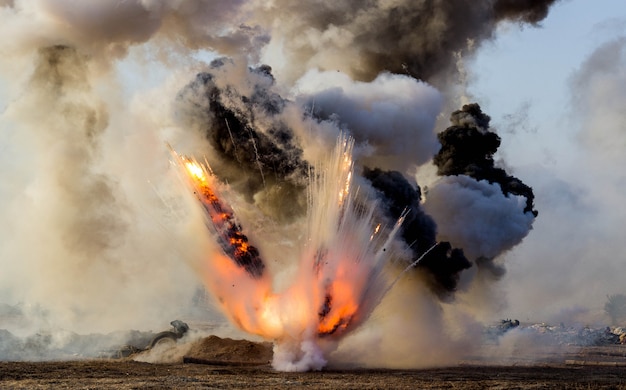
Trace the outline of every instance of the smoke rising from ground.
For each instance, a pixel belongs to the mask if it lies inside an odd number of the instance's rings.
[[[461,286],[462,274],[482,257],[492,259],[524,239],[534,219],[531,195],[504,189],[503,183],[456,170],[430,187],[426,197],[411,177],[418,167],[428,165],[439,149],[436,124],[447,99],[433,85],[446,90],[445,75],[455,66],[453,53],[493,36],[498,19],[539,23],[552,1],[522,3],[509,1],[395,2],[320,2],[300,4],[278,1],[266,6],[244,1],[136,1],[81,3],[60,0],[22,1],[0,2],[0,32],[9,38],[0,45],[1,96],[1,142],[6,156],[0,193],[3,198],[0,259],[0,301],[37,308],[22,329],[25,334],[47,328],[97,332],[146,327],[154,329],[178,316],[212,317],[206,306],[196,304],[207,254],[218,251],[204,232],[204,219],[169,162],[168,142],[179,152],[207,159],[223,183],[251,236],[268,255],[268,266],[282,277],[304,229],[308,178],[342,131],[355,136],[355,169],[361,202],[380,202],[381,218],[392,222],[405,207],[410,210],[393,258],[400,270],[441,241],[411,276],[419,288],[397,287],[397,302],[420,301],[420,310],[414,311],[410,304],[389,305],[398,311],[406,307],[407,324],[429,330],[416,336],[416,345],[427,348],[427,341],[448,319],[438,314],[425,324],[414,324],[418,313],[439,313],[442,296],[453,300],[456,291],[472,283],[469,275]],[[454,118],[456,126],[488,128],[479,117]],[[450,222],[450,209],[479,234],[471,234]],[[486,216],[511,223],[506,229],[495,229]],[[464,343],[453,343],[441,356],[452,356]],[[126,84],[128,70],[140,69]],[[408,360],[407,365],[417,365],[424,360]],[[387,334],[385,343],[398,343]],[[259,66],[260,57],[271,66]]]

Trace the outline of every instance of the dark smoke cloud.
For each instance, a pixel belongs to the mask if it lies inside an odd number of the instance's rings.
[[[470,267],[471,263],[465,258],[462,250],[453,247],[447,242],[436,242],[437,227],[433,219],[424,212],[421,206],[421,191],[418,185],[411,185],[407,179],[398,171],[383,171],[379,169],[370,169],[366,167],[363,172],[363,176],[370,181],[372,186],[380,192],[383,206],[391,220],[397,220],[406,211],[408,212],[402,226],[402,238],[412,251],[414,260],[420,257],[433,246],[437,244],[417,265],[418,269],[422,271],[428,276],[427,280],[430,288],[441,296],[445,296],[456,289],[460,276],[460,272]]]
[[[504,169],[495,167],[493,156],[500,145],[500,137],[489,129],[490,117],[482,112],[478,104],[467,104],[460,110],[453,112],[450,118],[452,125],[438,135],[442,147],[433,160],[439,175],[445,177],[429,190],[425,207],[440,225],[439,239],[448,241],[462,249],[471,260],[482,269],[489,270],[492,275],[499,277],[503,275],[505,269],[494,261],[497,257],[521,242],[531,229],[534,218],[538,215],[533,203],[534,197],[532,189],[520,180],[507,174]]]
[[[6,17],[11,19],[6,28],[16,34],[14,41],[7,45],[20,51],[27,47],[47,46],[57,44],[70,45],[108,65],[115,59],[123,58],[131,47],[151,41],[157,46],[167,44],[167,48],[156,55],[166,57],[179,51],[186,52],[190,50],[209,49],[231,56],[244,56],[254,61],[258,58],[259,51],[269,40],[267,33],[256,26],[246,24],[246,14],[241,10],[247,3],[243,0],[184,0],[175,2],[160,0],[134,0],[83,2],[64,0],[44,0],[36,2],[4,0],[0,5],[6,9]]]
[[[277,45],[283,40],[287,66],[296,74],[301,74],[306,68],[317,67],[326,70],[340,70],[359,80],[372,80],[383,71],[402,74],[408,73],[416,78],[433,82],[435,76],[445,74],[454,67],[454,52],[468,52],[468,46],[477,45],[493,36],[496,24],[503,19],[536,24],[545,17],[549,8],[556,0],[531,1],[519,0],[482,0],[478,1],[458,0],[441,1],[431,0],[406,0],[390,2],[378,0],[369,1],[347,0],[330,2],[318,1],[294,3],[288,0],[279,0],[264,10],[264,23],[273,27],[272,38]],[[304,65],[305,69],[296,68]]]
[[[478,180],[486,180],[490,183],[498,183],[504,194],[511,194],[524,196],[526,200],[525,212],[532,212],[536,217],[537,211],[533,209],[534,194],[531,188],[518,179],[507,174],[504,169],[495,167],[493,156],[500,145],[500,137],[489,130],[490,117],[482,112],[478,104],[467,104],[461,110],[453,112],[450,119],[453,125],[437,135],[442,147],[433,160],[437,168],[437,173],[442,176],[466,175]]]
[[[534,24],[537,24],[547,16],[550,6],[558,0],[497,0],[493,8],[495,17],[499,20],[502,19],[507,19]]]
[[[286,107],[304,105],[300,112],[303,117],[312,117],[315,123],[332,123],[353,133],[365,144],[373,137],[371,146],[384,151],[384,138],[377,139],[376,131],[364,129],[371,122],[381,122],[372,118],[389,118],[389,112],[396,113],[403,110],[388,109],[391,104],[371,104],[370,94],[387,89],[378,82],[356,84],[356,93],[348,87],[334,91],[322,88],[322,92],[310,94],[292,101],[284,100],[274,89],[274,80],[269,67],[250,68],[239,66],[231,60],[219,59],[181,91],[177,101],[179,117],[187,127],[196,128],[206,136],[213,149],[214,169],[218,176],[266,210],[274,205],[270,214],[282,218],[294,218],[305,209],[306,177],[312,172],[309,164],[304,158],[299,139],[282,118]],[[443,182],[431,192],[444,202],[430,201],[433,217],[426,214],[421,207],[421,192],[417,184],[411,184],[401,172],[377,168],[364,168],[363,174],[381,198],[384,211],[390,221],[398,219],[404,210],[410,210],[402,228],[402,238],[416,259],[435,246],[417,265],[433,292],[443,297],[456,290],[463,270],[470,268],[473,261],[499,275],[504,271],[492,261],[501,253],[517,244],[528,232],[535,215],[532,189],[494,165],[493,156],[500,145],[500,137],[489,130],[490,119],[476,104],[466,106],[450,115],[453,126],[438,135],[442,149],[433,157],[440,176],[466,176],[468,180],[461,179]],[[458,207],[464,208],[454,212],[465,221],[456,228],[445,222],[439,233],[435,221],[450,220],[448,213]],[[400,121],[408,130],[421,117],[405,116]],[[493,218],[507,220],[508,226],[489,227]],[[370,121],[353,120],[365,107],[371,110],[364,114]],[[508,193],[525,201],[521,211],[518,200],[508,200]],[[420,156],[407,152],[398,154],[406,160]],[[491,216],[486,220],[472,216],[477,212]],[[418,84],[416,97],[425,93]],[[469,199],[474,199],[472,204],[463,204]]]
[[[302,150],[295,142],[293,131],[281,120],[279,115],[287,102],[271,90],[274,80],[269,67],[265,66],[243,70],[248,83],[243,90],[227,79],[234,64],[228,60],[222,59],[214,61],[209,72],[201,73],[180,92],[178,99],[178,116],[189,125],[200,128],[210,143],[218,160],[211,161],[218,176],[246,195],[247,199],[252,202],[256,194],[264,192],[265,205],[277,203],[271,211],[281,218],[299,215],[304,211],[304,188],[310,165],[302,159]],[[283,202],[284,198],[290,199],[290,205]]]

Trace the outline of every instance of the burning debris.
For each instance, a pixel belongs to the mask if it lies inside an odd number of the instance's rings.
[[[277,341],[277,355],[281,357],[281,345],[291,350],[294,334],[309,334],[311,350],[302,350],[297,353],[303,367],[315,368],[322,360],[308,356],[309,352],[318,355],[317,339],[341,336],[364,321],[382,298],[387,288],[383,275],[385,260],[394,255],[393,242],[405,217],[401,215],[392,229],[382,229],[375,222],[375,204],[357,203],[353,189],[353,139],[340,137],[335,148],[324,165],[319,166],[311,182],[308,215],[308,237],[301,253],[298,279],[282,293],[273,293],[266,290],[265,295],[258,295],[258,289],[241,290],[237,296],[238,304],[224,301],[224,308],[241,327],[248,331]],[[254,257],[252,262],[247,262],[250,257],[238,258],[239,252],[251,250],[246,240],[232,240],[224,224],[234,219],[234,215],[223,201],[219,201],[214,188],[217,184],[207,170],[193,161],[173,155],[189,179],[200,202],[206,211],[209,227],[223,251],[254,279],[262,279],[261,258]],[[250,281],[258,288],[266,289],[266,279]],[[236,274],[225,273],[221,278],[241,282]],[[294,304],[298,307],[296,313],[289,310]],[[220,259],[210,259],[214,263]],[[259,253],[253,248],[253,254]]]
[[[257,279],[262,277],[265,266],[260,256],[258,249],[249,243],[247,236],[243,234],[241,226],[237,221],[233,211],[219,199],[214,189],[211,188],[209,172],[201,165],[191,159],[180,157],[173,153],[179,164],[183,166],[186,170],[195,194],[207,213],[207,226],[217,238],[218,243],[226,255],[242,268],[252,277]]]

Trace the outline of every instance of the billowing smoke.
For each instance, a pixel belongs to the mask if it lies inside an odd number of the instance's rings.
[[[22,335],[45,328],[90,332],[160,326],[176,316],[194,316],[217,321],[209,306],[197,307],[205,288],[217,293],[215,305],[242,329],[268,337],[282,337],[279,369],[319,369],[344,336],[359,326],[367,335],[367,322],[391,288],[392,307],[406,307],[413,328],[416,313],[438,313],[442,303],[453,304],[456,292],[473,285],[470,270],[483,263],[493,270],[498,256],[524,239],[535,217],[532,189],[493,164],[493,155],[501,141],[489,128],[489,118],[473,104],[452,115],[453,127],[438,135],[437,120],[446,104],[447,74],[454,68],[454,54],[491,37],[499,19],[538,24],[554,1],[533,2],[495,1],[354,1],[294,3],[280,0],[269,5],[243,1],[138,1],[82,3],[60,0],[0,2],[0,32],[13,38],[0,44],[2,146],[5,150],[4,181],[0,186],[3,202],[0,299],[33,314],[17,325]],[[248,295],[263,301],[293,278],[322,286],[304,300],[312,311],[303,316],[320,324],[299,339],[299,327],[272,317],[271,332],[255,331],[253,314],[250,323],[226,310]],[[172,165],[168,143],[178,152],[207,161],[233,213],[227,217],[231,231],[218,242],[207,231],[208,221]],[[263,268],[248,279],[214,279],[212,264],[251,247],[263,253]],[[416,169],[431,165],[433,156],[442,178],[422,190],[414,180]],[[295,308],[296,296],[272,300],[269,308]],[[331,186],[327,166],[339,166],[347,177]],[[345,271],[346,261],[353,254],[364,266],[351,273]],[[439,313],[423,328],[431,331],[448,319]],[[301,270],[291,264],[299,255],[316,266]],[[344,133],[350,136],[349,153],[340,154]],[[234,239],[239,246],[230,254],[224,247]],[[332,150],[339,150],[333,165],[326,161]],[[349,170],[340,163],[343,156],[351,155]],[[416,286],[403,295],[406,278]],[[350,307],[349,311],[335,318],[339,307]],[[455,141],[456,136],[471,141],[469,146]],[[323,193],[327,202],[310,198]],[[319,245],[306,247],[307,237]],[[430,336],[419,332],[421,342]]]
[[[184,127],[195,129],[205,134],[214,152],[210,162],[213,168],[221,172],[221,178],[243,193],[250,202],[256,196],[262,198],[263,208],[282,219],[295,215],[303,215],[305,206],[304,192],[309,166],[303,159],[301,148],[294,143],[294,134],[281,117],[286,101],[270,89],[275,81],[268,66],[248,69],[225,59],[218,59],[211,64],[210,71],[202,73],[181,91],[177,100],[178,115]],[[291,205],[286,205],[280,199],[291,198]]]
[[[425,208],[437,221],[441,221],[439,227],[439,239],[449,241],[454,245],[464,249],[466,256],[478,266],[490,270],[492,275],[501,276],[505,270],[492,260],[521,242],[530,230],[537,213],[533,205],[534,195],[532,189],[515,177],[508,175],[504,169],[495,166],[493,156],[500,145],[500,137],[489,129],[490,117],[482,112],[478,104],[467,104],[461,109],[452,113],[450,119],[453,125],[438,134],[442,149],[434,156],[433,162],[437,167],[437,174],[445,177],[429,190]]]
[[[440,295],[455,291],[462,270],[469,268],[471,264],[460,249],[451,247],[450,243],[445,241],[438,242],[437,233],[437,226],[432,217],[425,213],[421,205],[421,195],[419,187],[411,185],[405,177],[398,171],[386,171],[365,168],[364,177],[371,181],[373,187],[381,192],[384,207],[391,218],[399,218],[404,212],[408,211],[402,227],[402,238],[412,250],[414,260],[424,255],[417,265],[417,269],[424,270],[427,274],[430,287]]]
[[[477,1],[457,0],[449,1],[421,0],[417,1],[405,0],[391,2],[348,0],[331,2],[317,1],[296,4],[287,0],[281,0],[261,8],[259,24],[272,27],[272,38],[267,56],[273,55],[277,52],[285,56],[283,65],[289,77],[297,78],[310,68],[343,72],[358,80],[371,81],[384,71],[400,74],[408,74],[418,79],[433,81],[439,76],[446,76],[455,66],[454,52],[470,53],[472,47],[493,36],[497,22],[504,19],[537,24],[546,16],[549,8],[557,0],[529,1],[505,0],[485,0]],[[438,79],[437,85],[445,86],[445,79]]]
[[[538,211],[533,210],[534,195],[532,189],[518,179],[507,174],[504,169],[495,167],[493,157],[500,145],[500,137],[495,133],[489,130],[490,117],[482,112],[478,104],[468,104],[458,111],[453,112],[450,119],[453,125],[437,135],[442,146],[433,160],[437,167],[437,173],[442,176],[466,175],[478,181],[485,180],[491,183],[497,183],[500,187],[503,194],[523,196],[526,200],[525,212],[530,212],[536,216]]]

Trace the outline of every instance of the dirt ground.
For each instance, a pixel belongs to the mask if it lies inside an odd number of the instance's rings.
[[[28,363],[24,362],[0,362],[0,387],[8,389],[100,389],[104,388],[127,389],[213,389],[236,388],[278,389],[299,388],[322,389],[493,389],[535,389],[558,388],[587,389],[626,389],[626,367],[580,366],[527,366],[523,367],[467,366],[419,370],[362,370],[340,371],[325,370],[320,372],[292,373],[275,372],[269,365],[257,366],[213,365],[186,363],[164,364],[154,364],[131,361],[96,360],[89,361]]]
[[[268,343],[261,343],[210,336],[196,341],[183,348],[177,345],[164,347],[181,354],[171,354],[171,363],[149,363],[150,357],[156,350],[149,350],[120,359],[98,359],[57,362],[0,362],[0,389],[168,389],[213,389],[236,388],[279,389],[308,388],[313,389],[545,389],[553,388],[590,389],[626,389],[626,346],[590,347],[560,350],[556,355],[553,350],[542,355],[536,349],[526,362],[523,356],[517,356],[516,361],[493,361],[493,354],[487,349],[483,355],[471,357],[455,367],[413,370],[378,370],[368,369],[340,370],[326,369],[320,372],[288,373],[274,371],[269,363],[272,357],[272,346]],[[161,359],[168,355],[163,351],[159,352]]]

